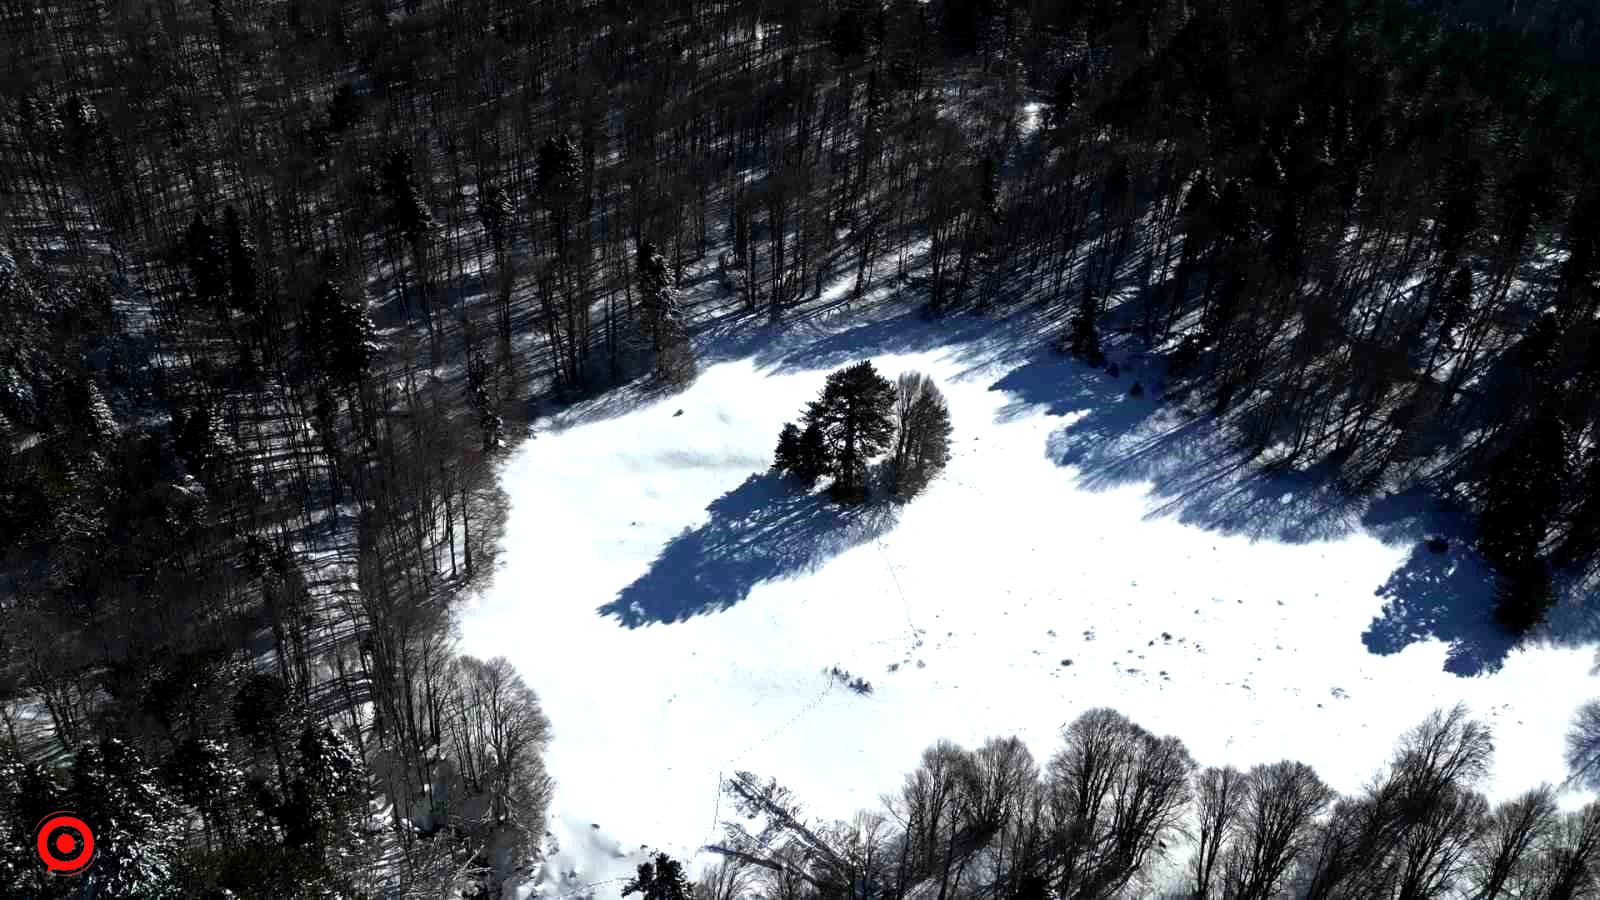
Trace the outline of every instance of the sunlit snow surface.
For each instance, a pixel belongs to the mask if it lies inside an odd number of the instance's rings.
[[[952,407],[956,449],[944,476],[900,512],[843,513],[765,474],[778,431],[818,389],[837,352],[810,371],[744,358],[709,366],[688,391],[599,421],[543,420],[502,471],[512,504],[498,576],[464,618],[463,650],[481,656],[506,654],[540,694],[555,729],[548,763],[558,782],[553,820],[563,855],[538,891],[551,896],[628,873],[642,844],[689,856],[716,833],[719,777],[744,768],[792,787],[814,815],[843,818],[897,787],[922,750],[941,735],[971,746],[992,735],[1020,735],[1041,759],[1055,750],[1060,726],[1092,706],[1113,706],[1152,731],[1180,736],[1201,764],[1304,760],[1338,790],[1353,791],[1385,761],[1396,737],[1435,707],[1463,701],[1496,729],[1492,800],[1565,776],[1561,742],[1574,707],[1596,693],[1590,644],[1513,651],[1472,645],[1480,628],[1442,596],[1482,578],[1458,545],[1434,559],[1395,512],[1383,528],[1367,528],[1360,512],[1299,523],[1300,488],[1233,487],[1197,456],[1216,443],[1152,399],[1124,395],[1137,371],[1114,380],[1069,361],[975,363],[956,346],[872,359],[887,377],[914,367],[940,379]],[[872,683],[864,696],[824,674],[835,665]],[[1431,634],[1464,635],[1453,650]]]

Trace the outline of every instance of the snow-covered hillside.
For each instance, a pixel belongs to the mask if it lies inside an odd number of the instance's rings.
[[[823,331],[711,364],[687,392],[632,409],[577,409],[543,421],[502,472],[512,502],[501,572],[464,620],[463,650],[479,656],[506,654],[539,692],[556,731],[548,759],[558,784],[552,819],[567,837],[559,869],[539,890],[552,896],[627,873],[641,844],[689,856],[716,832],[719,776],[744,768],[792,787],[816,815],[844,817],[896,788],[923,748],[942,736],[973,746],[989,735],[1020,735],[1041,759],[1058,747],[1057,729],[1088,708],[1111,705],[1154,732],[1179,735],[1202,765],[1302,759],[1340,791],[1352,791],[1387,758],[1395,738],[1434,708],[1464,701],[1496,730],[1492,800],[1563,777],[1562,739],[1574,707],[1600,691],[1590,673],[1593,651],[1581,641],[1509,652],[1487,627],[1484,573],[1459,540],[1437,555],[1419,543],[1450,525],[1404,496],[1354,508],[1310,482],[1245,475],[1203,421],[1156,401],[1153,377],[1125,358],[1120,379],[1050,355],[996,356],[977,325],[945,346],[910,315],[836,333]],[[766,473],[776,435],[835,366],[869,356],[886,377],[914,367],[938,378],[952,406],[956,448],[946,473],[908,507],[844,512]],[[862,695],[827,673],[835,666],[872,683]],[[1142,377],[1144,396],[1126,393]]]

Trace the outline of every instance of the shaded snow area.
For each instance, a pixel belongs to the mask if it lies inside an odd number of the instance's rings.
[[[535,898],[581,900],[592,897],[616,897],[648,856],[641,846],[625,847],[595,823],[586,823],[571,815],[552,815],[546,843],[547,854],[536,878],[529,883],[507,889],[507,896],[520,900]]]
[[[989,736],[1019,735],[1042,760],[1057,749],[1060,726],[1093,706],[1112,706],[1152,731],[1180,736],[1201,765],[1304,760],[1340,791],[1353,791],[1387,759],[1396,738],[1434,708],[1462,701],[1496,730],[1491,801],[1564,776],[1563,735],[1576,705],[1596,694],[1592,642],[1581,638],[1511,651],[1487,623],[1487,575],[1457,536],[1438,554],[1420,544],[1450,526],[1412,497],[1343,505],[1314,480],[1252,475],[1223,450],[1210,425],[1157,401],[1150,372],[1143,397],[1127,396],[1140,363],[1125,359],[1120,380],[1049,355],[998,362],[965,346],[903,337],[892,322],[825,337],[781,359],[767,352],[715,363],[686,392],[631,408],[615,402],[542,420],[502,472],[512,502],[501,572],[463,621],[463,650],[478,656],[508,655],[541,696],[555,732],[547,761],[558,785],[551,822],[560,850],[544,870],[539,895],[615,894],[646,844],[690,859],[717,831],[720,777],[743,768],[791,787],[816,817],[844,818],[897,788],[924,748],[942,736],[973,747]],[[955,431],[951,464],[923,495],[902,508],[839,509],[766,472],[778,431],[818,390],[828,369],[869,355],[887,378],[912,367],[933,374],[948,395]],[[834,667],[872,683],[868,694],[851,689]]]

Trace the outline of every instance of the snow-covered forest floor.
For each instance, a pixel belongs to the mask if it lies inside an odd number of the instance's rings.
[[[1057,730],[1086,709],[1110,705],[1152,731],[1181,737],[1202,766],[1303,760],[1340,792],[1355,791],[1388,757],[1396,737],[1432,710],[1462,701],[1495,730],[1491,801],[1566,777],[1562,745],[1574,708],[1597,693],[1589,609],[1560,608],[1547,635],[1514,650],[1490,622],[1488,575],[1456,518],[1414,495],[1352,502],[1309,474],[1263,475],[1230,450],[1211,422],[1160,400],[1159,375],[1127,348],[1110,345],[1120,378],[1050,352],[1050,328],[1027,311],[999,320],[967,316],[930,326],[917,314],[912,294],[885,277],[870,309],[765,327],[736,312],[701,313],[703,374],[684,393],[654,398],[619,392],[540,418],[500,474],[511,504],[496,577],[462,614],[462,650],[483,658],[504,653],[539,691],[556,733],[547,761],[557,783],[551,826],[558,850],[545,863],[539,894],[614,896],[645,845],[696,859],[730,812],[718,795],[721,778],[745,769],[785,784],[821,819],[846,818],[896,789],[922,749],[943,736],[972,747],[990,736],[1019,735],[1041,759],[1058,747]],[[828,370],[868,357],[888,378],[911,368],[934,375],[948,395],[956,434],[949,469],[910,505],[843,510],[767,472],[778,430],[815,394]],[[871,683],[864,694],[831,673],[835,668]],[[1450,542],[1442,553],[1425,546],[1430,536]]]

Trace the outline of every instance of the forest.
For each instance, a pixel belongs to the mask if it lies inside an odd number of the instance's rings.
[[[1594,896],[1600,851],[1600,804],[1562,812],[1556,787],[1542,784],[1494,806],[1477,789],[1495,750],[1492,731],[1459,707],[1436,711],[1397,740],[1391,759],[1356,795],[1339,796],[1306,764],[1289,759],[1240,768],[1198,765],[1178,738],[1153,734],[1111,708],[1091,709],[1061,728],[1059,747],[1041,761],[1017,737],[994,737],[972,750],[943,739],[929,747],[879,809],[862,811],[848,821],[817,819],[805,812],[801,798],[777,782],[742,770],[726,780],[724,790],[747,821],[727,823],[721,840],[705,848],[721,858],[687,894],[652,893],[660,860],[639,871],[647,900],[704,900],[868,898],[1095,898],[1137,896],[1166,900],[1392,898],[1574,898]]]
[[[652,4],[609,0],[163,0],[145,5],[62,0],[0,10],[0,600],[0,862],[29,861],[37,815],[63,796],[122,823],[104,838],[93,877],[103,896],[440,896],[465,884],[490,896],[528,864],[552,789],[539,753],[558,730],[508,663],[460,656],[451,639],[459,598],[492,575],[505,502],[494,469],[539,411],[640,380],[667,391],[694,378],[701,312],[682,301],[689,282],[715,270],[737,315],[777,324],[801,315],[841,278],[853,303],[887,289],[915,295],[935,323],[1046,309],[1059,350],[1099,366],[1112,345],[1164,361],[1160,396],[1229,431],[1247,465],[1312,473],[1356,497],[1418,488],[1478,519],[1477,549],[1497,570],[1500,622],[1522,634],[1562,597],[1592,593],[1600,561],[1600,142],[1593,56],[1557,25],[1454,16],[1398,0],[673,0]],[[31,867],[0,872],[0,896],[65,897],[68,886]]]

